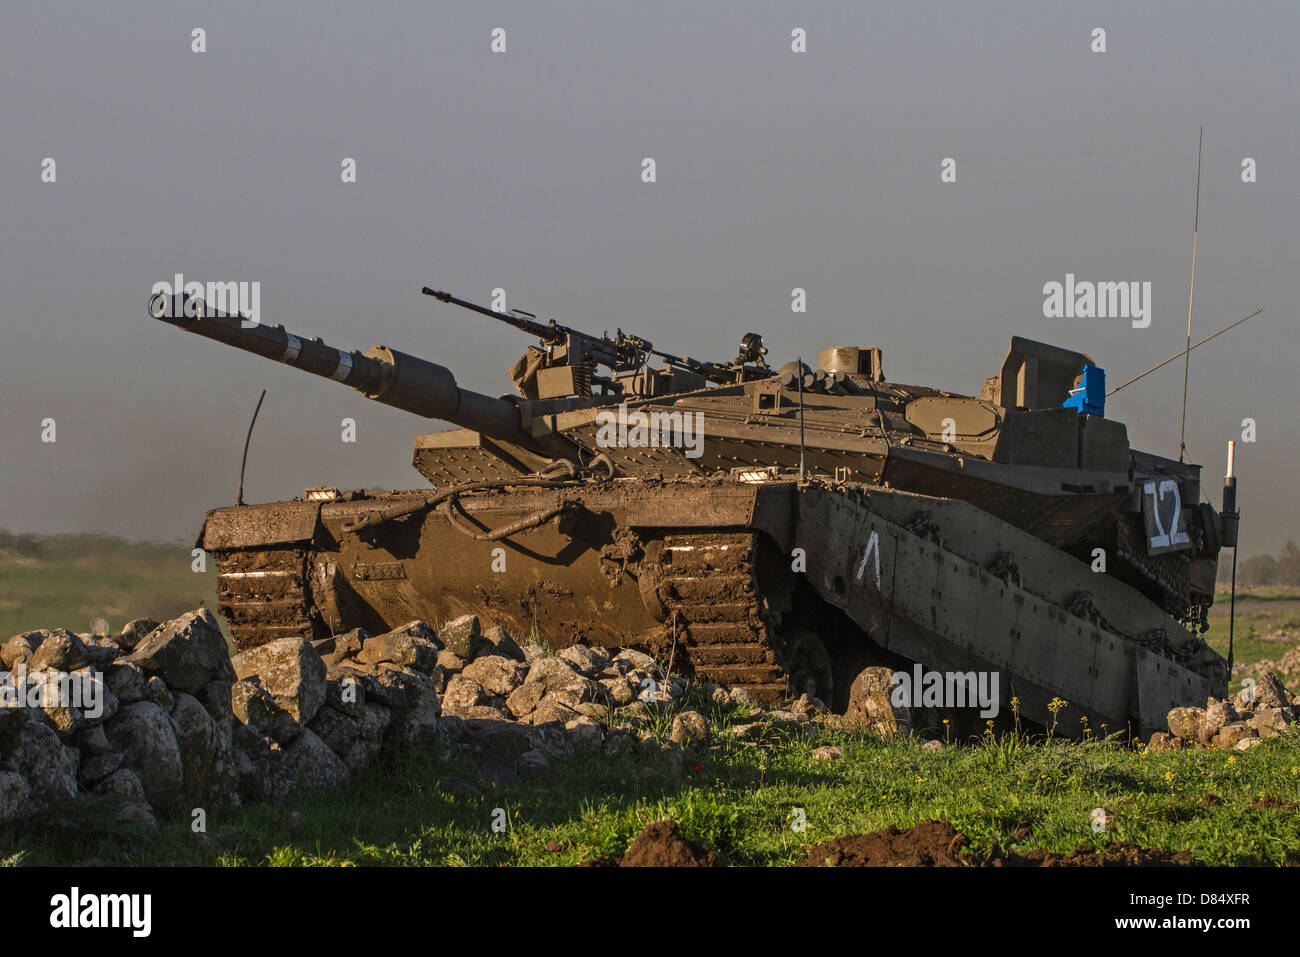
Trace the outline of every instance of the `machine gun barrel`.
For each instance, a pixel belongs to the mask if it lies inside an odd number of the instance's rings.
[[[426,286],[421,289],[423,294],[431,296],[443,302],[457,305],[501,321],[536,336],[544,341],[551,343],[562,342],[565,338],[565,331],[553,322],[549,324],[541,323],[520,314],[516,311],[511,313],[502,313],[456,297],[446,292],[434,290]]]
[[[267,326],[230,315],[211,313],[197,300],[158,294],[149,301],[150,316],[185,330],[352,387],[373,400],[428,418],[438,419],[502,440],[533,447],[532,436],[522,427],[519,409],[509,401],[459,388],[450,369],[378,344],[366,353],[336,349],[318,338],[304,339],[278,326]]]

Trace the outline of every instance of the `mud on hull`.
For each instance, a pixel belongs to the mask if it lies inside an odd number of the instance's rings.
[[[293,634],[314,639],[358,627],[377,632],[419,618],[436,626],[467,612],[555,648],[576,641],[651,651],[679,671],[729,687],[744,686],[759,701],[774,702],[808,690],[843,709],[852,677],[866,665],[997,676],[997,707],[1008,716],[1015,695],[1020,717],[1077,737],[1084,726],[1149,735],[1171,708],[1227,693],[1224,660],[1139,592],[970,504],[869,485],[712,479],[558,482],[540,487],[487,487],[433,497],[428,492],[350,493],[332,498],[217,509],[208,515],[199,543],[217,557],[219,607],[241,648]],[[968,701],[955,715],[968,728],[975,713]],[[924,713],[935,721],[951,702]],[[1054,697],[1070,704],[1053,716]]]

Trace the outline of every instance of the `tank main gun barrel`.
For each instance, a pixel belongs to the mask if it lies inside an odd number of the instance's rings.
[[[519,408],[509,401],[459,388],[450,369],[378,344],[365,353],[335,349],[318,338],[304,339],[280,327],[253,323],[238,316],[211,313],[201,302],[157,294],[149,301],[149,315],[185,330],[347,385],[374,400],[424,417],[443,420],[497,439],[532,446],[532,437],[522,426]]]

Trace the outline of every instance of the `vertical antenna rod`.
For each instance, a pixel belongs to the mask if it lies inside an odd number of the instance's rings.
[[[1193,254],[1187,323],[1184,382],[1181,414],[1179,462],[1183,462],[1186,453],[1185,440],[1185,428],[1191,341],[1192,317],[1197,255],[1197,243],[1199,219],[1199,186],[1201,170],[1201,150],[1203,138],[1203,124],[1198,137],[1198,153],[1194,221]]]
[[[805,458],[803,393],[802,387],[804,372],[804,367],[800,354],[797,358],[798,372],[798,392],[800,435],[800,462],[799,473],[801,482],[806,481]]]
[[[241,464],[240,477],[236,505],[244,506],[244,481],[247,458],[252,432],[267,391],[263,388],[249,426],[246,437]]]

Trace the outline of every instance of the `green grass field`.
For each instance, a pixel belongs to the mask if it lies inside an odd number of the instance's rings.
[[[806,858],[808,848],[827,839],[930,818],[948,820],[969,836],[976,860],[988,854],[996,840],[1003,849],[1069,851],[1078,846],[1125,842],[1189,853],[1206,864],[1300,864],[1300,735],[1293,734],[1244,753],[1207,751],[1145,754],[1110,742],[1023,742],[1011,737],[927,753],[913,740],[837,735],[813,739],[775,734],[755,748],[732,743],[699,754],[687,753],[678,770],[663,756],[576,759],[556,763],[554,779],[496,788],[465,766],[417,755],[327,796],[302,796],[279,806],[254,805],[208,821],[208,834],[196,838],[186,820],[172,822],[159,834],[120,829],[106,833],[94,808],[82,808],[76,818],[36,824],[0,843],[0,860],[26,865],[86,863],[228,865],[570,865],[598,856],[621,854],[642,826],[666,816],[679,820],[684,836],[707,844],[731,865],[786,865]],[[813,747],[830,743],[844,748],[845,760],[825,764],[811,759]],[[1104,833],[1093,833],[1089,814],[1102,807],[1110,824]],[[448,790],[453,779],[475,784],[482,793],[467,797]],[[507,824],[503,833],[493,831],[494,814]],[[807,829],[794,830],[800,808]]]
[[[129,542],[106,536],[81,535],[40,537],[29,547],[0,550],[0,640],[27,630],[58,627],[80,632],[91,630],[93,620],[103,617],[116,632],[128,620],[147,616],[162,621],[203,604],[215,609],[215,572],[210,562],[204,574],[192,571],[190,549],[179,545]]]

